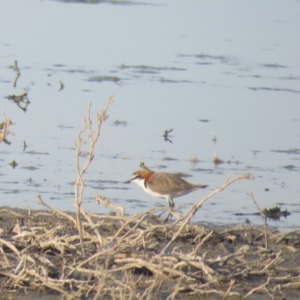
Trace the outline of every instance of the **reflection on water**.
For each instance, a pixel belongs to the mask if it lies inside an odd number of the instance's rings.
[[[272,1],[272,11],[265,5],[250,3],[197,2],[125,1],[44,1],[14,0],[4,3],[0,2],[0,24],[4,29],[0,49],[0,84],[2,95],[2,113],[12,121],[6,141],[0,144],[1,161],[0,170],[0,205],[39,208],[34,195],[39,194],[55,208],[72,211],[74,193],[73,182],[76,177],[74,146],[88,103],[92,102],[92,115],[101,109],[110,95],[115,95],[115,102],[109,110],[110,119],[104,124],[94,158],[86,178],[84,207],[90,211],[103,213],[109,211],[93,201],[96,190],[125,208],[127,215],[165,204],[165,200],[153,198],[133,186],[125,186],[124,182],[143,160],[153,170],[188,174],[192,183],[206,182],[209,186],[207,191],[200,191],[174,200],[179,213],[185,213],[188,207],[221,185],[229,175],[251,173],[256,180],[233,184],[204,205],[194,218],[194,221],[226,223],[262,222],[255,207],[247,195],[251,191],[262,209],[280,207],[281,211],[292,213],[268,224],[288,228],[299,226],[299,193],[297,173],[299,169],[299,129],[295,122],[299,122],[299,86],[300,72],[298,58],[299,41],[298,37],[299,19],[296,13],[299,3],[288,2],[283,8],[279,0]],[[117,4],[113,5],[78,5],[74,2]],[[17,17],[11,25],[11,15]]]

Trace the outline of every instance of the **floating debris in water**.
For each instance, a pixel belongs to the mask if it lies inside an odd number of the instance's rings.
[[[101,82],[108,81],[116,83],[120,81],[120,78],[119,78],[115,76],[103,76],[99,75],[97,76],[93,76],[88,79],[88,81],[97,82]]]
[[[30,102],[28,98],[28,96],[27,92],[25,92],[19,95],[9,95],[3,98],[6,98],[15,102],[19,108],[26,112],[27,110],[27,108]],[[21,105],[21,103],[24,103],[24,106]]]
[[[127,122],[125,121],[121,121],[117,119],[117,121],[116,119],[113,123],[114,126],[121,126],[125,127],[127,124]]]
[[[17,61],[15,59],[13,67],[14,71],[17,71],[15,72],[20,73],[20,70],[19,70]]]
[[[11,165],[13,169],[18,165],[14,159],[9,165]]]
[[[13,84],[13,87],[16,87],[17,86],[17,82],[19,78],[21,73],[20,74],[20,70],[19,70],[17,61],[14,61],[14,65],[12,67],[13,69],[16,73],[16,77]]]
[[[173,128],[169,130],[165,130],[164,135],[163,133],[164,140],[166,143],[167,141],[171,143],[173,142],[168,138],[170,137],[169,134],[170,133],[173,131]]]
[[[59,92],[64,89],[64,83],[61,81],[59,81],[60,85]]]
[[[286,217],[292,214],[286,210],[282,211],[281,209],[282,208],[277,206],[269,209],[264,208],[262,211],[262,212],[267,218],[275,220],[279,220],[281,216],[282,217],[288,218]]]
[[[198,157],[194,154],[190,157],[190,162],[193,168],[194,167],[195,167],[199,161]]]
[[[190,161],[195,162],[199,162],[199,161],[198,157],[194,154],[190,157]]]
[[[225,162],[221,159],[215,154],[214,153],[214,157],[213,161],[215,165],[221,164]]]
[[[215,144],[217,140],[217,138],[214,132],[212,130],[211,132],[213,144]]]

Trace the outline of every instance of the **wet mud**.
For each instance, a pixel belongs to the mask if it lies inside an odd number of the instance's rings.
[[[281,299],[299,299],[300,295],[299,275],[300,271],[300,231],[296,230],[288,233],[279,232],[273,229],[265,229],[251,225],[235,226],[203,226],[199,224],[184,224],[184,220],[173,220],[166,224],[154,214],[147,212],[130,217],[90,214],[82,210],[81,216],[82,226],[82,241],[77,228],[75,214],[52,209],[36,211],[28,209],[14,209],[3,206],[0,210],[0,260],[0,299],[99,299],[176,299]]]

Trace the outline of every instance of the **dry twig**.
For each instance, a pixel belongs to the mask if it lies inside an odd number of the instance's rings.
[[[77,176],[74,187],[75,191],[76,220],[77,228],[79,233],[83,256],[85,256],[85,252],[83,244],[83,230],[80,217],[81,211],[81,206],[83,198],[84,184],[84,177],[83,177],[94,157],[95,151],[95,145],[100,135],[102,124],[108,119],[107,111],[109,107],[112,103],[114,99],[110,97],[102,112],[97,114],[97,125],[94,131],[92,127],[92,121],[90,112],[91,104],[89,104],[88,109],[88,115],[84,119],[84,127],[79,133],[77,142],[75,143],[76,151],[76,164]],[[83,147],[88,145],[88,154],[85,163],[81,167],[80,160],[80,154]]]

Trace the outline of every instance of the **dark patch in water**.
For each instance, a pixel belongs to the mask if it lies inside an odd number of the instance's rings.
[[[140,73],[158,73],[161,71],[186,71],[186,69],[184,68],[166,67],[158,67],[142,65],[134,66],[121,65],[120,67],[119,65],[119,69],[133,69]]]
[[[6,190],[2,193],[7,194],[16,194],[20,193],[20,190]]]
[[[271,150],[271,152],[281,153],[290,154],[298,154],[296,155],[300,154],[300,149],[296,148],[292,148],[294,149],[282,150]]]
[[[80,74],[90,73],[86,71],[81,69],[68,69],[70,70],[66,70],[66,72],[71,73],[82,73]]]
[[[54,197],[52,196],[48,198],[51,200],[60,200],[60,198],[58,197]]]
[[[166,158],[163,158],[163,160],[168,161],[177,161],[178,159],[168,157],[164,157]]]
[[[111,124],[114,126],[123,126],[123,127],[127,126],[127,122],[125,121],[121,121],[117,119],[118,120],[116,120]]]
[[[184,178],[191,177],[193,176],[182,172],[178,172],[173,174],[176,175],[180,177],[180,178]]]
[[[298,90],[287,89],[281,88],[277,88],[261,87],[250,87],[248,88],[254,91],[262,90],[267,91],[278,91],[287,92],[300,93],[300,91]]]
[[[120,182],[113,180],[86,180],[87,183],[91,183],[104,184],[119,184]]]
[[[164,165],[158,165],[157,168],[160,169],[166,169],[168,167]]]
[[[132,203],[141,203],[141,200],[133,199],[128,199],[125,201]]]
[[[58,125],[57,127],[63,129],[72,129],[75,127],[73,126],[68,126],[61,124],[62,125]]]
[[[210,62],[198,62],[195,64],[200,65],[212,65],[212,63]]]
[[[103,82],[107,81],[116,83],[120,81],[121,79],[115,76],[111,76],[100,75],[96,76],[93,76],[88,79],[88,81],[95,82]]]
[[[291,75],[290,75],[286,77],[279,77],[279,79],[284,80],[300,80],[300,77],[295,76]]]
[[[280,65],[276,64],[261,64],[262,67],[271,68],[287,68],[287,66]]]
[[[167,72],[168,72],[168,77],[170,72],[175,71],[186,71],[186,68],[170,67],[166,66],[162,67],[143,65],[131,65],[133,66],[125,65],[121,65],[117,67],[119,71],[127,70],[125,75],[127,79],[128,76],[135,79],[139,79],[144,78],[148,75],[149,80],[157,82],[158,81],[162,83],[193,83],[193,81],[187,80],[176,80],[167,78],[163,76],[158,76],[160,75],[164,75],[160,73]],[[141,74],[143,75],[145,76],[141,76]]]
[[[21,168],[23,169],[32,170],[36,170],[40,168],[38,168],[33,166],[25,166]]]
[[[21,182],[15,181],[5,181],[7,182],[3,182],[1,183],[8,184],[15,184],[16,185],[20,183]],[[4,188],[3,190],[5,190]]]
[[[31,151],[27,151],[24,153],[35,155],[49,155],[49,153],[45,152],[39,152]]]
[[[193,83],[193,81],[185,80],[174,80],[168,79],[161,77],[160,80],[161,83]]]
[[[111,188],[109,187],[99,186],[95,186],[87,184],[85,185],[88,186],[94,189],[99,190],[106,190]]]
[[[54,67],[65,67],[65,65],[63,64],[58,64],[60,63],[56,64],[53,64]]]
[[[239,78],[262,78],[262,76],[260,75],[238,75]]]
[[[33,183],[35,184],[30,184],[27,186],[36,187],[42,187],[42,185],[37,183]]]
[[[257,153],[261,153],[261,150],[252,150],[253,154],[256,155]]]
[[[212,169],[195,168],[194,168],[193,171],[198,172],[212,173],[216,171]]]
[[[293,170],[297,169],[297,167],[293,165],[287,165],[285,166],[282,167],[289,170]]]
[[[236,64],[233,60],[233,59],[228,56],[220,55],[213,55],[201,53],[202,54],[187,55],[189,54],[179,54],[179,57],[190,57],[199,58],[204,61],[198,62],[196,64],[206,65],[210,65],[213,64],[212,61],[217,61],[221,63],[227,63],[232,65],[236,65]]]

